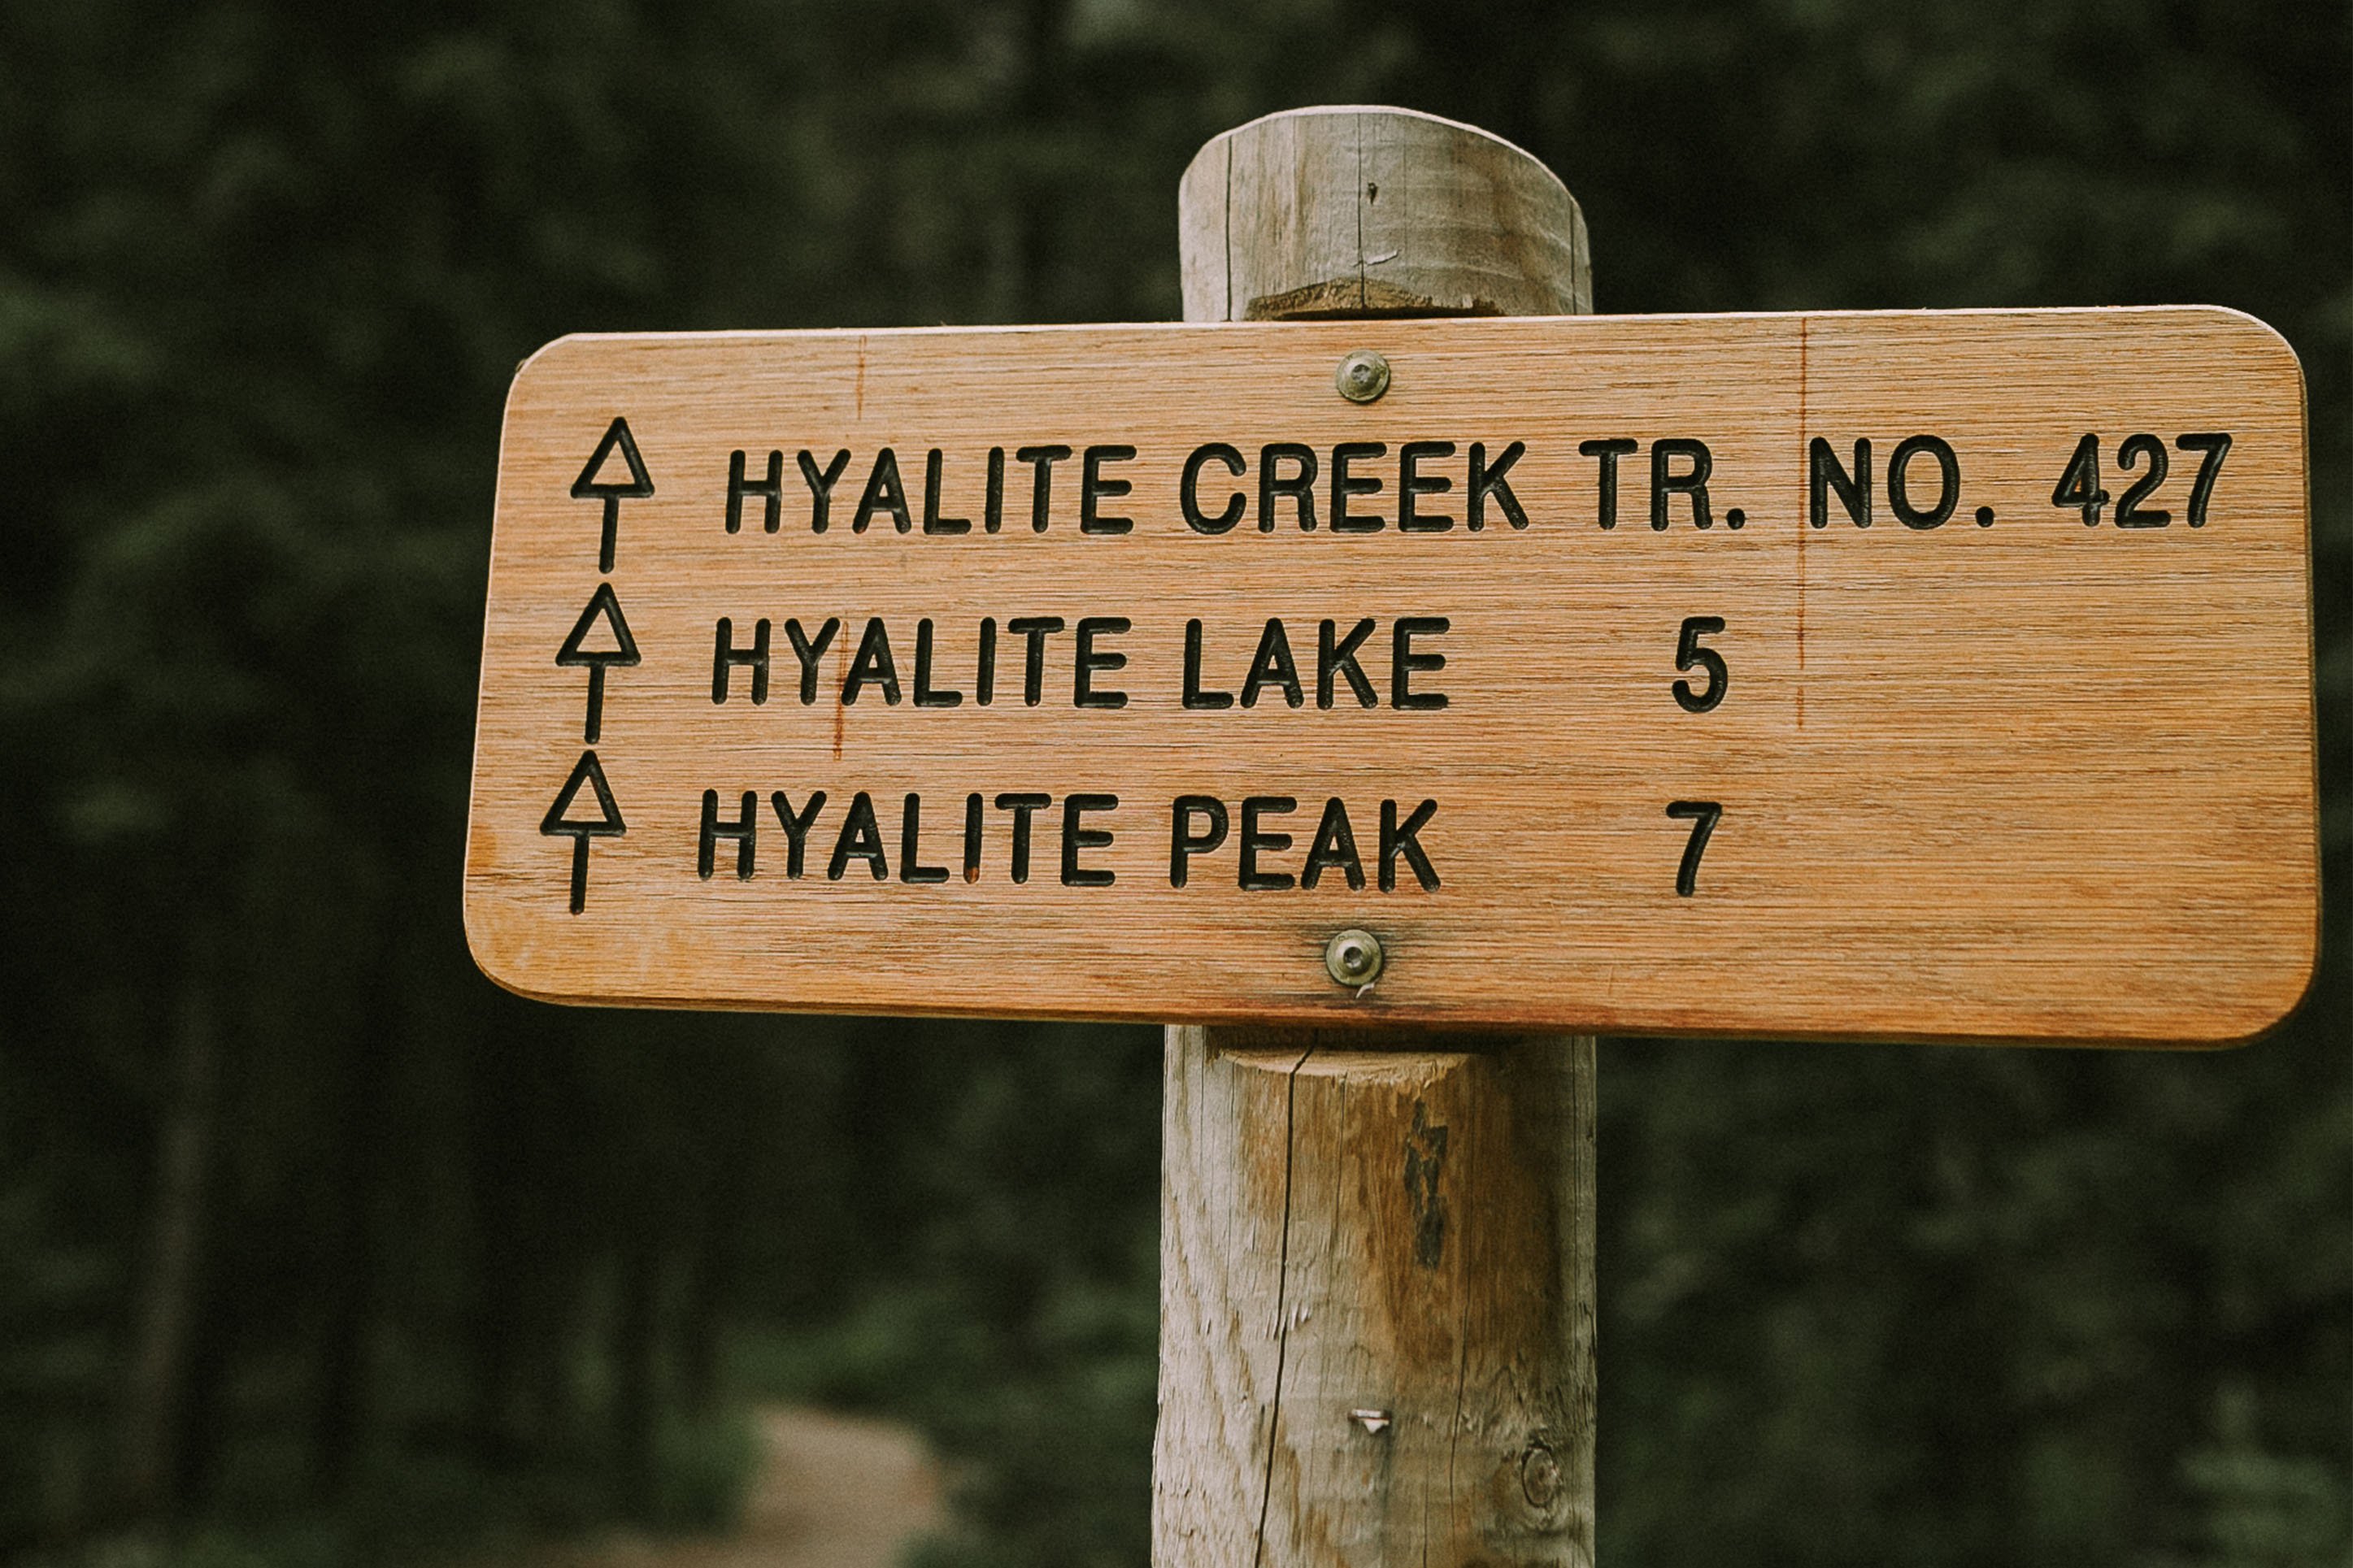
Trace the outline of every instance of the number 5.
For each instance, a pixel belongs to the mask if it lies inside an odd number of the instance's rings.
[[[1688,682],[1678,679],[1672,688],[1676,701],[1685,711],[1696,714],[1711,710],[1721,703],[1728,688],[1728,668],[1718,651],[1700,646],[1699,637],[1724,632],[1726,624],[1722,616],[1692,616],[1683,621],[1675,660],[1678,670],[1705,669],[1709,679],[1704,690],[1695,692]]]

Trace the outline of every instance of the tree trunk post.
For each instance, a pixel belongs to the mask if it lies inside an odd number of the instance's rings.
[[[1159,1409],[1153,1476],[1155,1568],[1410,1564],[1418,1568],[1588,1567],[1593,1559],[1595,1068],[1592,1038],[1444,1039],[1346,1032],[1170,1026],[1166,1037]],[[1588,240],[1576,202],[1541,162],[1477,129],[1394,108],[1299,110],[1254,121],[1208,142],[1183,176],[1179,222],[1187,321],[1589,312]]]

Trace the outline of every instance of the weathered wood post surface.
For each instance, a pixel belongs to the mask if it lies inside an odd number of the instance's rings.
[[[1431,1040],[1339,1032],[1172,1026],[1166,1035],[1159,1421],[1155,1457],[1154,1559],[1159,1568],[1392,1563],[1429,1568],[1590,1563],[1593,1552],[1595,1062],[1591,1037]],[[1470,127],[1398,109],[1337,107],[1275,114],[1214,139],[1182,180],[1180,244],[1187,321],[1367,318],[1365,348],[1380,350],[1379,317],[1583,313],[1591,310],[1587,234],[1577,204],[1552,172],[1516,147]]]

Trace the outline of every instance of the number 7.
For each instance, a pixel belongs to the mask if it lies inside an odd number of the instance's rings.
[[[1668,818],[1692,821],[1693,826],[1680,862],[1676,881],[1676,891],[1679,896],[1689,897],[1694,893],[1696,874],[1701,859],[1723,810],[1721,803],[1683,800],[1670,803],[1664,810]]]
[[[2188,525],[2192,528],[2200,528],[2206,523],[2210,500],[2221,465],[2232,444],[2232,437],[2226,432],[2184,434],[2177,439],[2176,445],[2179,449],[2200,453],[2203,460],[2194,479],[2187,505]]]

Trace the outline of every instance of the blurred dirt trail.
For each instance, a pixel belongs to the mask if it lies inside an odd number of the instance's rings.
[[[896,1424],[789,1406],[769,1406],[754,1413],[765,1456],[746,1500],[741,1530],[725,1538],[659,1539],[632,1536],[539,1551],[505,1561],[510,1568],[892,1568],[913,1537],[939,1522],[940,1488],[934,1465],[913,1430]]]

